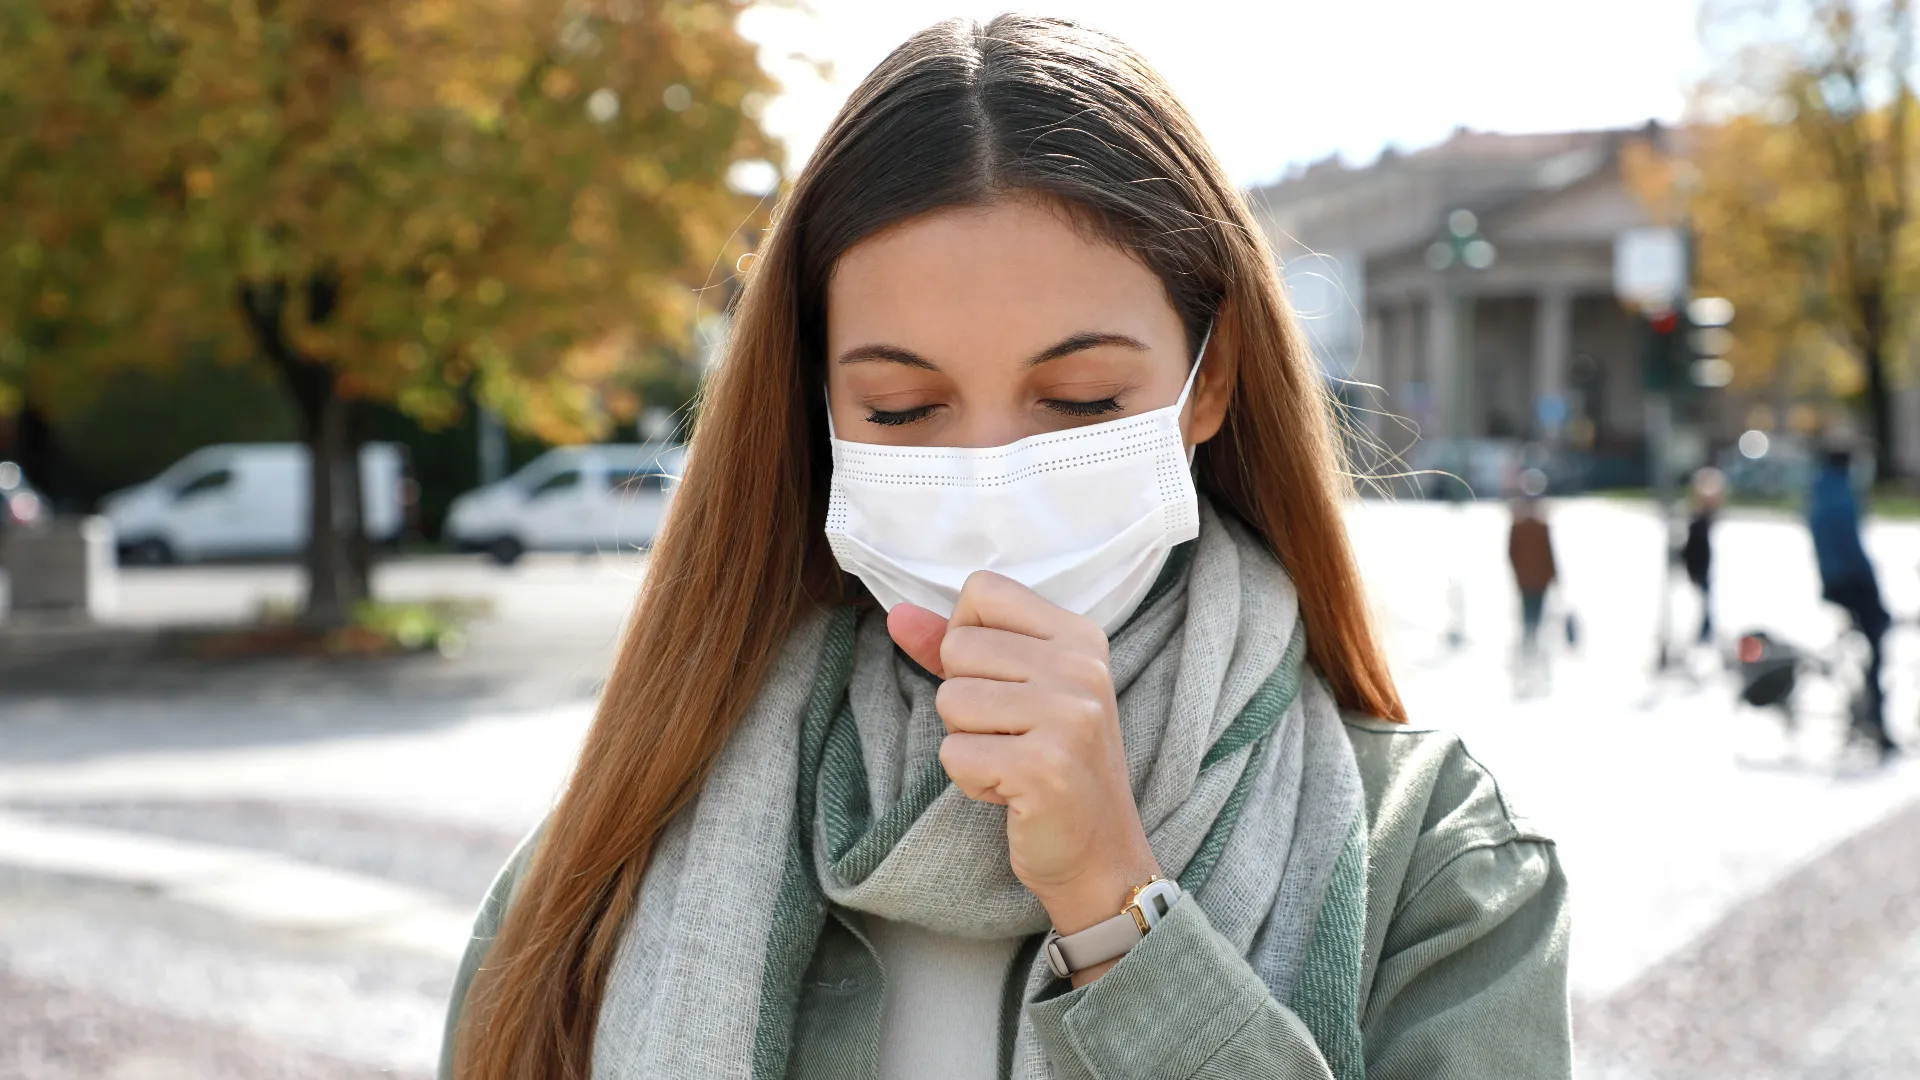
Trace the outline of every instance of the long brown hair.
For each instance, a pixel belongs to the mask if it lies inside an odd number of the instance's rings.
[[[1239,192],[1216,163],[1191,118],[1140,56],[1109,37],[1064,21],[1007,15],[980,26],[954,21],[923,30],[893,52],[855,91],[793,184],[740,297],[725,358],[707,385],[688,464],[579,762],[464,1007],[456,1073],[464,1080],[586,1077],[605,978],[658,834],[694,797],[792,625],[812,607],[855,599],[860,586],[839,572],[822,534],[828,468],[823,397],[826,286],[838,259],[865,236],[921,213],[1023,193],[1053,200],[1157,272],[1194,345],[1218,312],[1211,357],[1235,379],[1224,428],[1196,457],[1202,488],[1266,540],[1297,584],[1311,658],[1345,708],[1402,720],[1404,714],[1373,629],[1340,509],[1346,486],[1327,394],[1278,287],[1273,257]]]

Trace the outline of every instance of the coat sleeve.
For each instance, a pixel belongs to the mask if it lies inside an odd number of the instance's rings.
[[[1406,899],[1391,921],[1362,1024],[1368,1078],[1372,1080],[1448,1080],[1487,1077],[1569,1078],[1573,1074],[1567,976],[1569,917],[1566,881],[1551,842],[1516,839],[1459,853]]]
[[[530,860],[540,829],[536,828],[521,843],[496,876],[478,909],[468,943],[456,972],[449,1000],[436,1080],[453,1080],[455,1047],[465,1002],[475,975],[487,956],[503,922],[510,900]]]
[[[1495,1077],[1563,1078],[1572,1076],[1566,984],[1567,907],[1565,882],[1550,842],[1515,840],[1462,853],[1411,894],[1392,920],[1362,1025],[1367,1076],[1372,1080],[1483,1080]],[[1092,984],[1060,993],[1061,981],[1026,1007],[1039,1043],[1061,1077],[1076,1080],[1332,1080],[1333,1072],[1299,1015],[1273,998],[1256,972],[1210,924],[1197,904],[1183,902],[1115,966]]]

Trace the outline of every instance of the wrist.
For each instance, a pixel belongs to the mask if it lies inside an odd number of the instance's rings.
[[[1079,932],[1120,913],[1131,890],[1163,872],[1150,852],[1137,855],[1088,869],[1060,887],[1036,894],[1047,911],[1055,930],[1062,936]]]

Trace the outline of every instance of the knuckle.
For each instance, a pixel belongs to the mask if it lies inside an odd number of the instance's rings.
[[[1105,632],[1096,624],[1081,616],[1079,622],[1082,629],[1082,637],[1088,655],[1098,660],[1104,670],[1110,659],[1110,642]]]
[[[980,647],[979,627],[970,626],[956,626],[948,629],[941,642],[939,653],[942,666],[951,672],[958,665],[963,665],[978,654]]]
[[[935,694],[935,709],[943,716],[966,713],[978,700],[979,688],[974,680],[962,679],[947,679],[937,688]]]
[[[965,754],[961,744],[952,733],[943,738],[939,748],[938,759],[951,776],[959,783],[961,774],[965,772]]]
[[[1074,735],[1081,736],[1098,728],[1105,719],[1105,710],[1098,700],[1079,693],[1057,693],[1049,703],[1049,711]]]
[[[961,595],[977,598],[986,595],[992,595],[1001,591],[1004,585],[1009,583],[1009,579],[995,572],[983,569],[971,572],[962,584]]]
[[[1034,748],[1029,757],[1030,766],[1051,786],[1066,776],[1072,767],[1076,756],[1066,747],[1057,741],[1044,741]]]
[[[1095,689],[1109,688],[1113,682],[1108,659],[1103,652],[1098,655],[1082,652],[1071,652],[1063,663],[1063,674],[1076,684]]]
[[[955,735],[948,735],[941,744],[938,756],[942,766],[953,783],[967,798],[975,800],[981,799],[989,786],[968,743]]]
[[[1074,704],[1076,724],[1084,731],[1096,731],[1104,728],[1107,717],[1106,708],[1097,700],[1076,697]]]

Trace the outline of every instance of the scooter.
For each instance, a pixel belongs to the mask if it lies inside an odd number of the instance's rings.
[[[1866,691],[1865,660],[1861,657],[1867,643],[1857,632],[1847,631],[1825,650],[1811,651],[1785,642],[1760,629],[1742,634],[1737,643],[1734,654],[1739,700],[1758,709],[1776,711],[1788,736],[1797,736],[1801,727],[1803,691],[1808,680],[1827,680],[1845,691],[1847,725],[1845,738],[1859,742],[1870,727],[1871,701]]]

